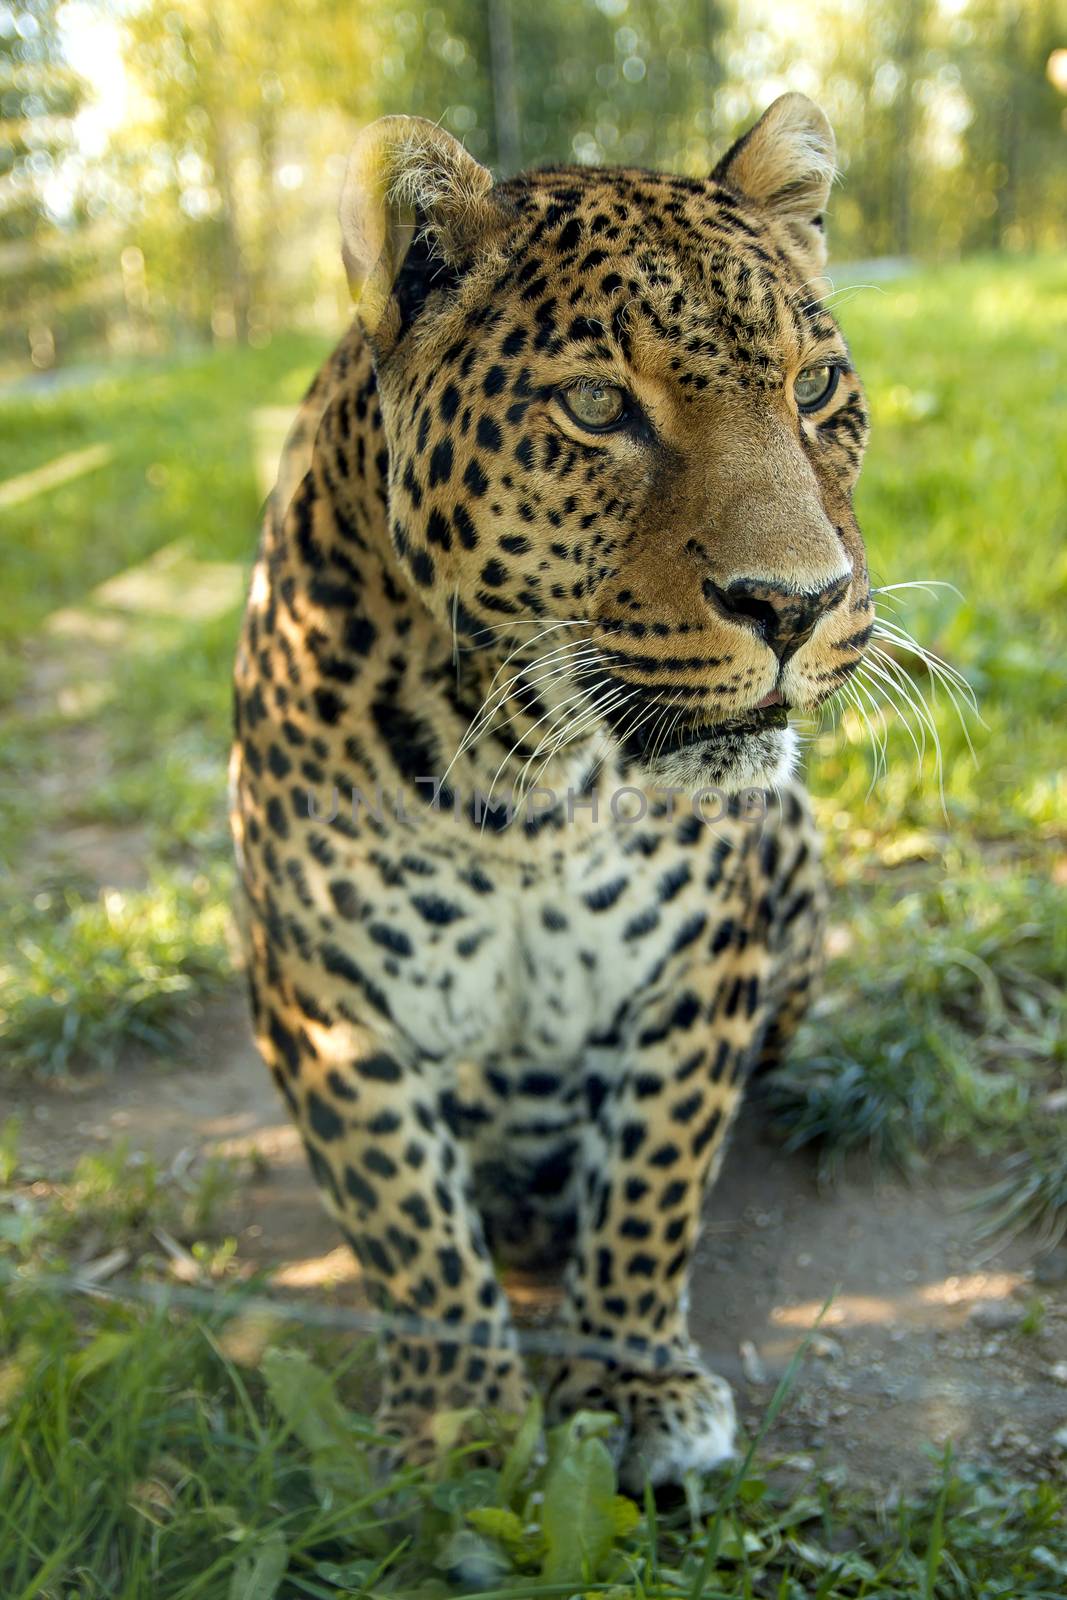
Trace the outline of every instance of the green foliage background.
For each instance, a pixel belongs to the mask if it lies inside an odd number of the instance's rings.
[[[79,355],[158,349],[189,338],[262,342],[282,325],[333,326],[344,304],[333,219],[346,154],[357,126],[384,112],[418,113],[445,124],[481,159],[504,172],[551,159],[661,166],[698,174],[776,94],[793,87],[819,97],[837,126],[843,180],[832,213],[834,247],[839,259],[914,254],[939,260],[980,249],[1016,252],[1059,247],[1067,240],[1067,0],[537,0],[445,0],[429,6],[375,0],[6,0],[0,6],[0,263],[3,267],[1,365],[50,367]]]

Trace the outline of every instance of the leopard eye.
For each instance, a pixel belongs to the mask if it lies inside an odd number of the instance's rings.
[[[794,382],[794,394],[800,413],[809,413],[817,410],[828,402],[837,386],[840,370],[837,366],[822,364],[803,369]]]
[[[595,381],[583,381],[561,391],[561,399],[566,409],[575,420],[585,427],[596,430],[607,430],[613,428],[623,419],[626,409],[626,399],[624,391],[616,386]]]

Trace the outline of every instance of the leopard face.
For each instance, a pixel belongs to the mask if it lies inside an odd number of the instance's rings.
[[[566,166],[498,183],[440,130],[404,117],[373,125],[354,154],[341,211],[346,255],[375,357],[388,457],[390,532],[397,560],[424,604],[491,676],[509,652],[530,643],[529,694],[545,725],[577,738],[607,735],[637,771],[661,784],[738,786],[778,782],[791,771],[795,741],[787,711],[811,712],[839,688],[860,660],[872,627],[866,563],[851,499],[868,428],[862,389],[843,336],[822,304],[823,214],[833,168],[832,136],[821,113],[801,96],[784,96],[706,179]]]

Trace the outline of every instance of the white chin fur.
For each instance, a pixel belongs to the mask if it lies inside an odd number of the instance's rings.
[[[772,788],[786,782],[795,771],[798,757],[798,739],[793,729],[789,727],[763,732],[713,738],[658,758],[646,768],[646,781],[694,794],[703,788],[714,787],[732,793],[752,788]]]

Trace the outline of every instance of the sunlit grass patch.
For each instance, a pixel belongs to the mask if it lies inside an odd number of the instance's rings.
[[[243,559],[252,551],[261,492],[257,481],[255,411],[267,400],[295,407],[323,352],[321,340],[288,334],[259,350],[202,352],[185,361],[147,362],[53,392],[0,399],[0,432],[4,438],[3,481],[39,470],[69,452],[105,445],[112,453],[90,476],[50,487],[4,510],[4,537],[0,544],[0,648],[8,658],[7,678],[13,680],[18,643],[55,608],[82,600],[93,587],[176,540],[190,540],[194,553],[204,560]]]
[[[131,825],[143,829],[155,853],[162,860],[201,864],[226,858],[230,849],[225,816],[225,791],[221,789],[217,741],[194,722],[160,745],[153,764],[142,758],[119,763],[112,775],[67,807],[67,822],[92,821],[108,824],[118,830]],[[151,743],[151,731],[142,729],[139,737]]]
[[[59,886],[41,889],[27,905],[16,900],[5,907],[10,939],[0,969],[0,1042],[7,1071],[62,1072],[83,1061],[106,1062],[127,1039],[160,1047],[181,1036],[183,1009],[191,995],[221,985],[232,971],[227,942],[230,872],[214,864],[209,871],[157,876],[147,890],[136,892],[108,889],[94,895]]]
[[[84,1285],[106,1280],[133,1262],[138,1273],[165,1274],[177,1265],[184,1280],[221,1275],[229,1267],[237,1241],[217,1232],[220,1215],[232,1199],[239,1178],[236,1163],[219,1156],[178,1164],[165,1172],[155,1160],[121,1142],[105,1150],[80,1155],[71,1172],[24,1173],[20,1165],[21,1123],[15,1116],[0,1127],[0,1182],[5,1190],[0,1216],[0,1269],[21,1274],[62,1273],[73,1265]]]
[[[1050,1093],[1062,1079],[1067,1052],[1064,1030],[1066,1002],[1060,977],[1067,964],[1067,933],[1059,890],[1034,874],[993,876],[979,857],[952,857],[945,875],[922,872],[911,887],[886,884],[874,896],[853,896],[839,929],[846,948],[830,966],[826,996],[807,1025],[790,1064],[769,1082],[767,1092],[793,1147],[816,1141],[831,1164],[850,1150],[869,1146],[904,1163],[920,1149],[962,1143],[988,1154],[1002,1150],[1018,1132],[1041,1124]]]
[[[909,277],[849,301],[840,314],[872,406],[872,439],[855,500],[875,585],[935,581],[953,587],[896,592],[879,599],[878,608],[967,675],[987,726],[971,723],[978,764],[972,764],[954,715],[942,698],[937,723],[943,745],[949,824],[985,834],[1067,827],[1067,805],[1058,717],[1067,687],[1067,543],[1067,457],[1055,447],[1067,378],[1067,270],[1061,260],[977,262]],[[865,801],[871,769],[853,745],[822,742],[812,774],[816,792],[844,799],[859,826],[893,826],[900,817],[937,817],[939,805],[932,769],[920,781],[907,739],[894,738],[889,778]]]

